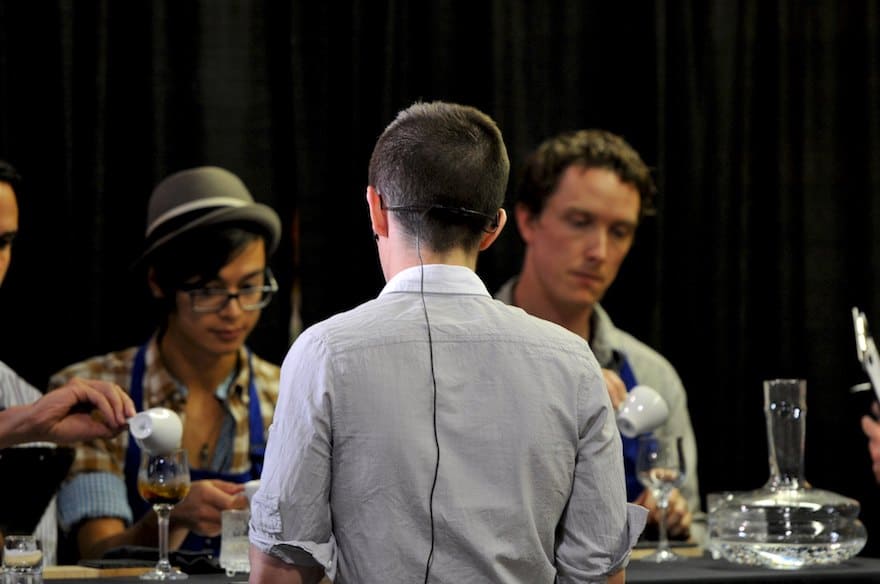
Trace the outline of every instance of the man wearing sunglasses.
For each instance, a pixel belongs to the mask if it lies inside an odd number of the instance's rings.
[[[218,550],[222,510],[247,506],[242,483],[259,477],[266,432],[274,411],[279,381],[279,368],[257,357],[244,344],[278,287],[266,262],[280,238],[280,219],[271,208],[255,202],[240,178],[218,167],[201,167],[177,172],[161,182],[152,193],[149,204],[145,247],[135,266],[143,270],[160,315],[156,334],[142,345],[90,359],[71,366],[52,377],[53,387],[76,375],[111,380],[127,388],[138,410],[161,406],[178,412],[184,424],[182,446],[188,453],[193,485],[187,497],[175,507],[170,517],[169,548],[199,551]],[[99,557],[112,548],[124,545],[157,545],[156,517],[136,489],[141,452],[127,434],[114,439],[81,444],[69,480],[59,493],[59,515],[62,528],[76,543],[81,557]]]

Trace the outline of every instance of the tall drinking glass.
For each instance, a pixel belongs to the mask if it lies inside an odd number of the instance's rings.
[[[681,437],[672,438],[667,441],[663,441],[652,435],[640,436],[637,463],[637,475],[640,482],[651,491],[661,512],[659,524],[659,540],[657,550],[642,560],[657,562],[676,561],[684,558],[670,550],[667,534],[667,515],[669,498],[672,491],[683,484],[685,477],[685,463]]]
[[[155,580],[171,580],[186,579],[188,575],[176,568],[172,568],[168,559],[168,542],[169,518],[172,508],[186,496],[190,488],[190,474],[186,450],[179,449],[168,453],[155,455],[144,454],[138,476],[138,492],[144,500],[151,504],[158,518],[159,542],[159,558],[155,569],[142,575],[140,579]]]

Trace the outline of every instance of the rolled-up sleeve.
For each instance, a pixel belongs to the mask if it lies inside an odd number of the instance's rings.
[[[601,582],[627,565],[632,549],[643,529],[647,518],[647,509],[627,503],[621,442],[608,397],[603,387],[598,391],[593,387],[582,393],[578,408],[583,414],[572,491],[557,533],[556,556],[557,580],[558,584]]]
[[[61,528],[66,532],[85,519],[112,517],[122,519],[127,525],[133,521],[132,512],[127,500],[127,488],[124,481],[117,475],[107,472],[93,472],[78,474],[62,486],[58,494],[58,517]]]
[[[250,541],[259,550],[292,565],[322,565],[328,578],[333,579],[336,568],[336,544],[332,532],[330,505],[331,445],[332,438],[330,412],[332,371],[322,343],[306,331],[297,340],[282,366],[279,399],[268,435],[267,448],[260,486],[251,503]]]

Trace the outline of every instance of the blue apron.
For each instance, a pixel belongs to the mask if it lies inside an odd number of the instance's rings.
[[[623,447],[627,500],[632,501],[642,492],[644,488],[638,480],[637,475],[638,437],[634,438],[629,438],[621,434]],[[637,381],[633,371],[626,357],[622,353],[616,352],[619,359],[619,366],[618,373],[621,379],[624,383],[628,392],[637,385]]]
[[[191,481],[215,479],[238,483],[243,483],[260,477],[265,449],[262,415],[259,398],[254,379],[251,354],[248,350],[249,386],[249,447],[251,470],[236,474],[197,469],[191,469]],[[129,432],[129,440],[126,455],[125,470],[128,498],[135,521],[150,509],[150,505],[139,496],[137,485],[137,478],[141,457],[141,450]],[[142,408],[143,398],[143,378],[146,368],[145,359],[147,344],[139,348],[134,360],[129,391],[130,396],[138,408]],[[208,538],[190,532],[179,549],[184,550],[213,553],[215,557],[219,555],[220,537]]]

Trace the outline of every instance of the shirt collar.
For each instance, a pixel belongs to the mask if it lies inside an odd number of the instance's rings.
[[[410,292],[419,293],[422,289],[422,274],[424,274],[424,292],[432,294],[464,294],[491,297],[485,285],[473,270],[463,266],[440,264],[426,264],[428,265],[410,267],[399,272],[389,280],[381,292],[380,296],[391,293]]]
[[[600,366],[617,370],[620,358],[617,350],[615,346],[616,341],[615,337],[616,329],[610,317],[597,302],[593,308],[591,319],[591,335],[590,346]]]
[[[588,343],[601,367],[617,370],[622,359],[620,352],[615,346],[617,342],[616,334],[617,330],[610,317],[600,304],[596,303],[590,318],[591,338]],[[513,276],[495,294],[496,298],[508,304],[513,305],[513,292],[518,281],[518,276]]]
[[[150,385],[149,403],[153,405],[160,404],[167,404],[184,401],[188,391],[164,366],[160,358],[157,337],[155,334],[149,342],[145,358],[147,374],[153,381]],[[245,347],[241,347],[238,352],[237,366],[221,384],[215,389],[215,397],[225,402],[231,395],[235,395],[247,401],[247,391],[250,375],[247,351]]]

